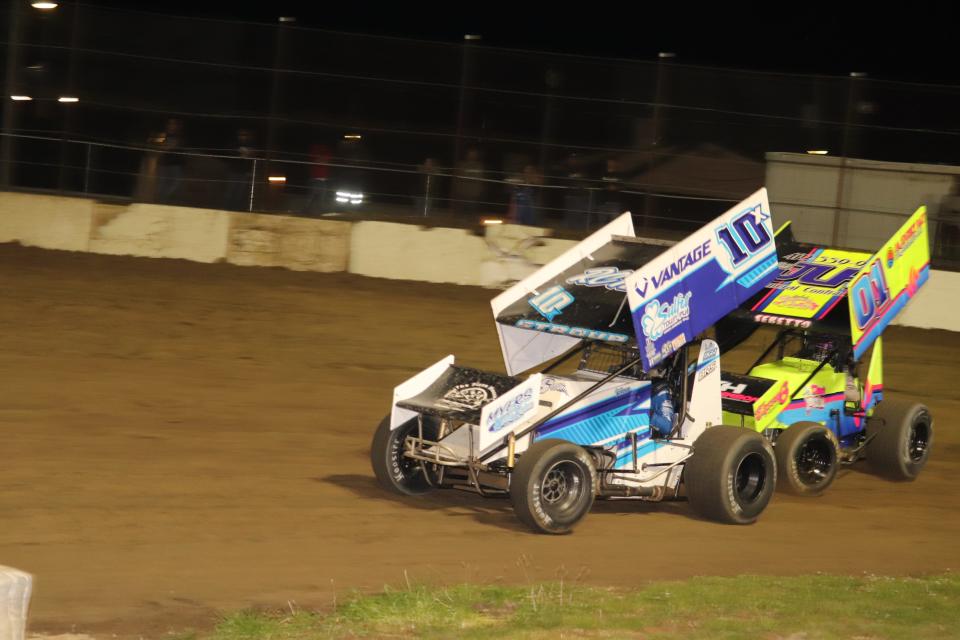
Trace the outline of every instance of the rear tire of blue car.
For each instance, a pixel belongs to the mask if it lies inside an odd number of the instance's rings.
[[[391,430],[389,413],[380,423],[374,435],[370,452],[372,468],[379,484],[384,488],[393,492],[405,495],[420,495],[431,491],[434,487],[424,473],[424,465],[430,473],[429,467],[403,455],[405,438],[410,435],[416,435],[419,424],[415,418]],[[431,418],[423,417],[424,439],[435,439],[437,434],[437,425]]]
[[[591,454],[581,446],[559,439],[545,439],[534,443],[522,453],[511,475],[510,496],[515,512],[519,520],[535,531],[550,534],[567,534],[589,511],[593,504],[597,477]]]
[[[835,435],[825,426],[815,422],[804,421],[793,424],[783,431],[776,440],[774,447],[778,472],[777,489],[797,496],[812,497],[822,495],[835,479],[838,468],[838,446]]]
[[[754,431],[735,426],[717,426],[708,428],[695,442],[693,455],[685,465],[683,478],[689,503],[694,512],[707,519],[730,524],[749,524],[755,521],[767,506],[776,488],[776,463],[773,450],[768,441]]]
[[[866,427],[868,441],[866,447],[867,463],[871,470],[878,475],[894,481],[912,481],[916,478],[928,460],[934,436],[932,417],[928,408],[923,404],[892,398],[882,400],[872,416],[868,419]]]

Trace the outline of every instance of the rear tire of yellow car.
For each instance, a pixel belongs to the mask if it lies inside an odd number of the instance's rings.
[[[894,481],[912,481],[916,478],[927,462],[934,437],[933,420],[928,408],[922,404],[893,398],[882,400],[872,416],[868,419],[866,427],[868,442],[866,448],[867,462],[871,470],[878,475]]]
[[[774,444],[778,473],[777,488],[783,492],[799,496],[810,497],[822,495],[835,479],[838,467],[838,444],[833,432],[825,426],[815,422],[801,421],[793,424],[781,433]]]

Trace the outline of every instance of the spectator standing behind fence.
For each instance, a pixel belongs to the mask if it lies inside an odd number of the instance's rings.
[[[417,168],[419,179],[417,189],[414,196],[415,214],[425,216],[430,215],[431,211],[436,207],[436,195],[438,192],[438,185],[439,175],[436,161],[432,158],[428,156]]]
[[[330,167],[329,166],[332,156],[331,148],[324,144],[313,144],[310,148],[310,159],[311,163],[310,172],[311,179],[310,184],[310,197],[306,207],[305,214],[313,216],[320,215],[328,204],[328,184]]]
[[[483,207],[483,198],[485,193],[484,166],[479,149],[471,148],[468,152],[466,158],[457,163],[455,170],[455,175],[452,193],[453,201],[452,205],[455,210],[470,215],[477,215]]]
[[[248,210],[250,206],[250,191],[252,187],[251,183],[253,179],[253,163],[256,156],[253,133],[247,129],[240,129],[237,133],[236,148],[234,152],[235,158],[228,160],[228,183],[225,192],[225,205],[227,209],[236,210]]]
[[[157,171],[159,156],[159,150],[163,142],[164,136],[162,132],[157,131],[150,134],[147,141],[148,149],[142,158],[133,197],[136,202],[155,202],[157,195]]]
[[[522,179],[515,189],[513,200],[513,217],[516,224],[535,226],[539,224],[538,206],[539,188],[542,183],[542,176],[534,165],[525,165]]]
[[[161,153],[157,163],[157,195],[160,203],[175,203],[179,198],[184,176],[185,155],[179,152],[183,151],[183,122],[177,118],[171,118],[167,121],[161,146]]]

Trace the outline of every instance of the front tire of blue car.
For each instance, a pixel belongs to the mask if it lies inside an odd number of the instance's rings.
[[[511,475],[510,486],[510,498],[518,519],[532,529],[540,533],[557,534],[569,533],[572,529],[589,511],[594,501],[596,481],[596,473],[591,454],[582,447],[561,439],[548,439],[535,442],[521,455]]]
[[[418,432],[418,422],[415,418],[391,430],[389,413],[380,423],[374,435],[370,452],[372,468],[379,484],[387,490],[404,495],[420,495],[428,492],[435,487],[425,473],[423,466],[430,467],[403,455],[405,438]],[[436,439],[437,427],[434,421],[424,417],[424,439]]]
[[[768,441],[754,431],[735,426],[716,426],[706,429],[694,444],[694,452],[684,469],[684,483],[691,508],[702,517],[727,524],[748,524],[754,522],[767,506],[775,490],[777,473],[774,453]]]

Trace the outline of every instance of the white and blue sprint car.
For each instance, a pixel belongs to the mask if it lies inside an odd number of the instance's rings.
[[[630,497],[653,501],[677,496],[682,484],[692,508],[702,516],[726,523],[752,523],[769,503],[777,477],[771,445],[755,431],[722,424],[720,363],[717,342],[699,336],[776,277],[778,270],[767,193],[762,189],[677,244],[635,237],[631,215],[626,213],[491,301],[507,376],[458,366],[451,354],[395,388],[392,409],[377,428],[370,454],[376,477],[384,487],[408,495],[445,487],[469,488],[483,495],[508,495],[520,520],[535,530],[548,533],[567,533],[590,509],[595,497]],[[699,344],[697,358],[688,352]]]

